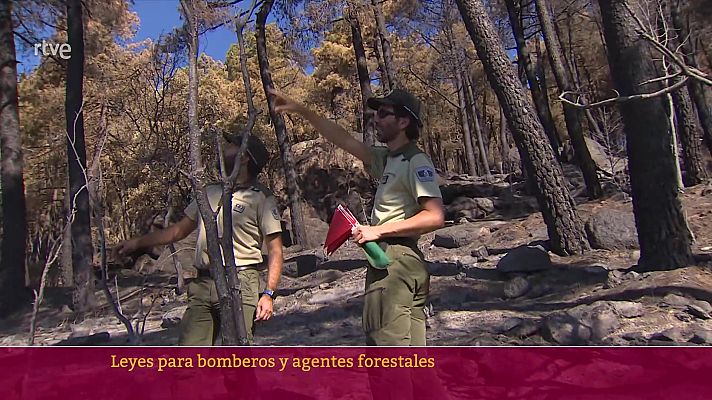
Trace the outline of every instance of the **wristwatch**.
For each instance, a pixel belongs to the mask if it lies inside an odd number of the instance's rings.
[[[266,289],[260,293],[260,297],[262,295],[267,295],[273,299],[277,298],[276,297],[276,295],[274,291],[269,289]]]

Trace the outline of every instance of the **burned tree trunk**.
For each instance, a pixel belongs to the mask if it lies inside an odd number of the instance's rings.
[[[363,142],[369,146],[374,145],[374,130],[372,122],[373,118],[373,114],[367,105],[367,100],[373,96],[370,75],[368,69],[367,58],[362,36],[360,22],[355,7],[349,7],[348,19],[351,29],[352,41],[356,60],[356,64],[362,102],[361,107],[362,115],[361,122]]]
[[[293,241],[305,247],[309,242],[305,231],[300,201],[301,195],[291,150],[291,146],[283,116],[274,111],[274,100],[273,96],[266,96],[271,120],[275,128],[275,132],[280,148],[280,152],[286,179],[286,185],[290,206]],[[275,87],[271,75],[267,51],[265,27],[267,17],[273,6],[275,0],[266,0],[262,4],[257,14],[256,27],[257,56],[260,70],[260,75],[265,93]]]
[[[710,154],[712,154],[712,112],[705,96],[705,92],[702,84],[695,80],[690,80],[688,86],[690,95],[694,103],[702,130],[705,143]],[[671,0],[671,16],[672,24],[677,36],[681,41],[680,45],[682,50],[686,64],[693,67],[697,67],[695,56],[695,50],[692,44],[693,39],[685,22],[680,14],[681,0]]]
[[[585,141],[582,123],[583,113],[570,104],[564,103],[563,108],[565,120],[578,165],[581,169],[586,185],[589,197],[593,199],[598,198],[602,195],[602,189],[597,174],[596,167]],[[545,0],[535,0],[536,6],[543,35],[553,73],[560,91],[574,91],[571,74],[562,58],[563,51],[557,38],[548,8]]]
[[[465,146],[465,157],[467,166],[466,170],[470,176],[477,176],[476,159],[474,154],[474,150],[471,133],[466,110],[467,106],[464,93],[465,91],[462,74],[458,64],[455,68],[455,84],[457,89],[458,105],[458,112],[459,120],[462,131],[463,139]]]
[[[74,282],[73,300],[74,312],[89,312],[96,304],[93,263],[93,247],[91,235],[89,194],[87,189],[86,168],[86,155],[83,110],[84,45],[83,6],[81,0],[67,0],[67,11],[68,44],[71,48],[71,57],[68,62],[66,77],[65,115],[66,119],[68,170],[71,206],[68,221],[71,225],[73,274]]]
[[[620,104],[620,109],[625,127],[633,205],[641,253],[639,264],[643,269],[671,269],[687,265],[692,261],[691,248],[692,237],[686,222],[679,195],[676,174],[675,160],[670,150],[670,122],[667,117],[664,97],[654,97]],[[625,0],[599,0],[608,52],[608,58],[616,90],[623,96],[652,92],[661,89],[661,82],[643,83],[658,76],[653,64],[650,50],[636,32],[636,24],[630,12],[634,7],[627,4]]]
[[[393,64],[393,57],[390,42],[387,36],[386,25],[385,19],[382,10],[380,0],[371,0],[377,29],[378,42],[382,51],[382,60],[385,71],[382,71],[385,79],[384,85],[383,86],[389,90],[395,88],[397,84],[395,76],[395,70]]]
[[[488,153],[487,153],[481,126],[477,111],[477,108],[472,83],[470,80],[469,75],[465,74],[463,83],[465,90],[465,98],[468,106],[467,109],[469,113],[477,142],[480,158],[484,174],[487,179],[491,179],[491,174],[488,157]]]
[[[521,12],[521,8],[515,4],[515,0],[505,0],[510,22],[517,47],[518,60],[525,72],[536,110],[545,132],[557,158],[559,158],[558,150],[561,143],[556,129],[551,111],[547,99],[544,95],[541,84],[537,78],[536,71],[531,59],[528,47],[526,43],[523,26],[520,22]]]
[[[199,39],[198,34],[198,18],[192,4],[185,0],[181,0],[181,5],[186,18],[188,41],[188,117],[190,144],[189,143],[190,156],[189,161],[193,191],[202,222],[205,228],[208,253],[211,275],[214,279],[220,305],[220,332],[225,345],[243,344],[247,342],[247,337],[241,309],[241,298],[234,298],[235,293],[230,291],[223,263],[218,234],[217,215],[212,209],[206,190],[206,177],[201,152],[201,134],[198,122],[198,78],[197,63]]]
[[[490,83],[500,102],[529,178],[536,188],[536,195],[548,232],[552,250],[560,255],[579,254],[590,248],[582,223],[576,211],[574,202],[566,187],[561,169],[553,154],[542,128],[532,109],[529,101],[512,67],[499,38],[497,32],[489,18],[481,0],[456,0],[457,4],[479,57],[482,62]]]
[[[685,172],[683,179],[684,186],[693,186],[702,182],[707,176],[700,153],[699,130],[692,103],[688,91],[689,86],[680,88],[672,93],[672,100],[675,113],[676,129],[682,148],[682,155]]]
[[[11,14],[12,0],[0,0],[0,139],[2,150],[1,178],[2,196],[2,227],[3,231],[0,270],[0,318],[6,316],[30,298],[29,293],[25,288],[25,264],[27,233],[26,204],[24,195],[23,158],[19,120],[17,80],[17,64]]]

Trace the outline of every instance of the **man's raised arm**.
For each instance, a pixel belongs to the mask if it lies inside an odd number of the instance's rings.
[[[365,165],[371,165],[371,154],[368,146],[352,137],[344,128],[324,117],[310,110],[305,106],[293,100],[277,90],[273,89],[268,92],[275,100],[275,111],[279,113],[291,112],[299,114],[305,118],[322,136],[342,149],[363,161]]]

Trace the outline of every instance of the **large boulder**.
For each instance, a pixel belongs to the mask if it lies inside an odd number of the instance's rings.
[[[607,302],[600,301],[589,305],[581,305],[573,308],[565,312],[552,314],[548,316],[544,319],[543,330],[543,335],[546,339],[561,345],[582,345],[600,341],[605,337],[614,332],[620,325],[619,319],[615,309],[611,304]]]
[[[479,237],[479,232],[474,227],[470,227],[466,224],[462,225],[459,225],[443,228],[436,231],[431,245],[438,247],[448,248],[450,249],[463,247],[468,245],[474,241]]]
[[[541,246],[520,246],[508,252],[497,264],[496,269],[501,272],[533,272],[551,269],[552,265],[551,259],[547,251]]]
[[[598,209],[593,214],[591,218],[586,222],[585,227],[592,247],[598,249],[616,250],[633,249],[639,249],[636,225],[635,227],[634,213],[630,212],[608,209]]]
[[[458,197],[445,207],[446,219],[457,220],[461,218],[465,218],[471,221],[483,218],[494,211],[495,207],[493,201],[488,198],[479,197],[475,198],[465,197]]]

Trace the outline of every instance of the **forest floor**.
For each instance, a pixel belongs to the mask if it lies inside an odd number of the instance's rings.
[[[685,189],[681,197],[694,238],[695,265],[668,271],[641,272],[635,269],[640,252],[634,249],[595,249],[581,256],[559,257],[538,247],[530,247],[533,252],[516,254],[522,245],[546,246],[547,232],[540,213],[526,207],[504,213],[498,208],[483,218],[452,220],[446,228],[422,237],[418,243],[426,257],[431,275],[427,336],[429,345],[687,345],[712,344],[712,182]],[[270,321],[257,323],[255,345],[362,345],[365,339],[360,325],[366,264],[362,251],[349,241],[326,261],[320,254],[321,249],[301,250],[286,248],[284,273],[275,302],[275,315]],[[178,340],[178,321],[186,307],[186,294],[175,295],[175,275],[170,257],[166,251],[158,260],[142,260],[131,269],[112,270],[112,293],[118,284],[123,313],[145,321],[142,343],[146,345],[176,345]],[[76,321],[67,306],[71,298],[67,289],[49,288],[39,311],[35,345],[77,344],[123,345],[127,343],[126,329],[113,314],[102,293],[97,290],[98,307],[94,315]],[[25,345],[28,341],[31,310],[26,309],[0,322],[0,345]],[[628,196],[613,191],[606,199],[591,201],[577,197],[578,210],[584,221],[604,210],[631,213],[632,206]],[[190,265],[194,236],[178,244],[181,264]],[[534,201],[500,180],[497,184],[515,196],[521,204],[530,204]],[[470,178],[458,183],[461,189],[469,185],[490,185]],[[508,253],[514,254],[505,267],[501,261]]]

